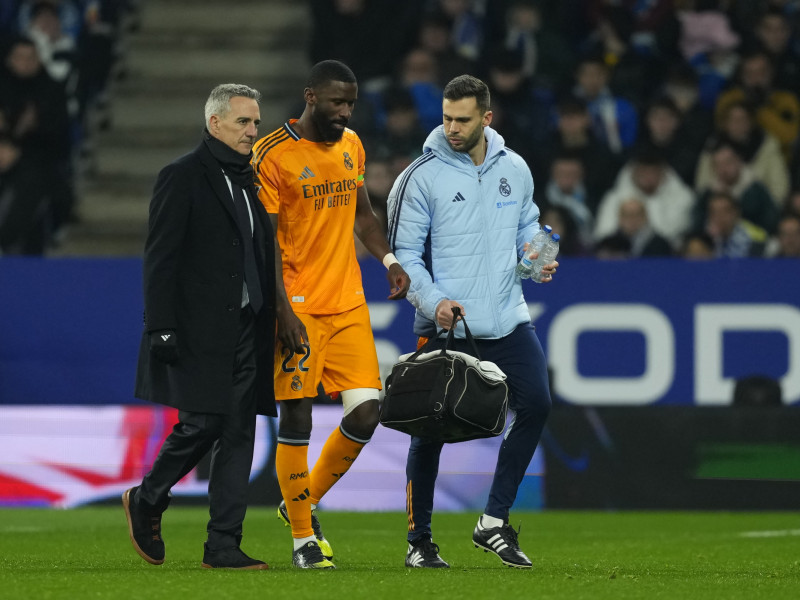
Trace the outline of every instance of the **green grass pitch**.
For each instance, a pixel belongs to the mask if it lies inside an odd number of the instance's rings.
[[[532,570],[508,569],[495,556],[473,548],[470,535],[478,514],[450,513],[434,514],[435,539],[451,570],[405,569],[405,515],[400,513],[366,513],[320,512],[320,520],[336,555],[336,571],[304,571],[292,569],[290,533],[277,518],[274,509],[255,507],[248,510],[243,550],[271,564],[269,570],[240,572],[200,568],[207,510],[175,504],[164,516],[163,532],[167,548],[166,564],[156,567],[143,562],[130,546],[122,507],[104,506],[70,510],[0,509],[0,597],[5,599],[120,598],[135,600],[229,598],[245,600],[304,599],[322,600],[441,599],[661,599],[800,599],[800,513],[767,513],[557,512],[512,513],[512,525],[521,525],[520,544],[535,564]]]

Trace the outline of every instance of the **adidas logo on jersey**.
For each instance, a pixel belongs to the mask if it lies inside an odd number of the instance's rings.
[[[461,193],[459,191],[453,199],[452,202],[460,202],[465,201],[465,199]]]
[[[312,171],[306,166],[303,170],[302,173],[298,179],[298,180],[302,180],[315,177],[315,173]]]

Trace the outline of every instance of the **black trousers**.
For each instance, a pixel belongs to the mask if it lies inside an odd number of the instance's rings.
[[[214,550],[240,545],[242,533],[242,524],[245,516],[247,491],[253,456],[256,414],[255,381],[256,377],[255,316],[249,305],[241,311],[240,330],[232,367],[233,391],[230,414],[217,414],[179,411],[179,421],[164,442],[150,472],[146,474],[134,500],[157,511],[165,510],[169,502],[169,493],[172,487],[194,468],[210,449],[212,450],[208,490],[209,494],[210,518],[207,528],[209,549]]]

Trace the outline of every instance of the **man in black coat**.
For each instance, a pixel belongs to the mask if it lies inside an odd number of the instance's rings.
[[[135,396],[179,409],[179,420],[141,484],[126,491],[122,499],[134,548],[149,564],[163,564],[165,549],[161,534],[161,516],[170,501],[170,489],[212,449],[209,483],[210,517],[202,567],[213,568],[266,569],[267,565],[246,555],[240,548],[248,482],[252,462],[257,414],[276,416],[273,387],[273,350],[275,327],[276,261],[274,234],[265,210],[258,200],[250,161],[260,119],[257,90],[238,84],[223,84],[213,89],[205,105],[206,126],[202,143],[192,152],[174,161],[159,173],[150,206],[149,227],[143,260],[145,327],[139,354]]]

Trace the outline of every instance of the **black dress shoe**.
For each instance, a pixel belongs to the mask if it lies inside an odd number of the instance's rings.
[[[135,494],[139,486],[126,490],[122,495],[122,504],[128,521],[130,539],[135,550],[145,561],[158,566],[164,562],[165,554],[165,546],[161,534],[161,518],[163,511],[148,509],[135,502]]]
[[[235,569],[258,570],[269,569],[268,565],[262,561],[249,557],[237,546],[233,546],[217,550],[209,550],[207,543],[204,546],[204,555],[202,565],[205,568],[216,568]]]

